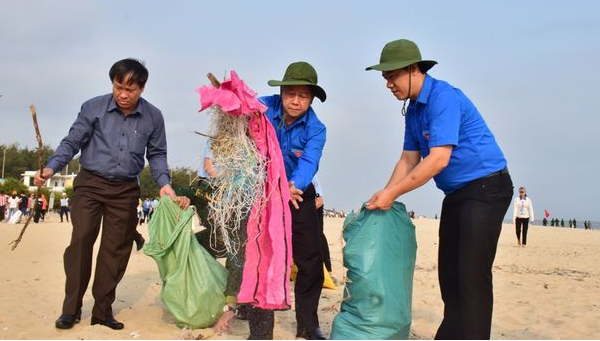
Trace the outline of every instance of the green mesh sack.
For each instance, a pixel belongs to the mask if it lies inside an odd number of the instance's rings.
[[[343,236],[346,243],[343,250],[344,265],[347,269],[347,278],[341,310],[335,318],[332,327],[331,339],[407,339],[410,333],[412,301],[412,290],[416,253],[415,229],[402,203],[395,202],[389,211],[376,210],[372,211],[363,208],[357,213],[349,214],[344,223]]]
[[[184,211],[166,195],[160,201],[153,215],[148,228],[150,239],[143,248],[144,253],[156,261],[163,284],[161,294],[161,298],[166,307],[175,317],[178,327],[191,329],[206,328],[214,325],[222,313],[222,309],[225,304],[224,292],[227,276],[227,270],[210,255],[197,241],[192,231],[192,219],[194,212],[191,207]]]

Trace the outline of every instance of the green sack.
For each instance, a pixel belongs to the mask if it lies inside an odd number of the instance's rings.
[[[192,231],[192,219],[194,212],[191,207],[184,211],[167,196],[163,196],[153,214],[148,228],[150,239],[143,248],[145,254],[152,257],[156,261],[163,284],[161,298],[168,310],[174,315],[178,327],[191,329],[206,328],[214,325],[222,313],[225,302],[224,292],[227,276],[227,270],[210,255],[197,241]]]
[[[412,301],[412,288],[416,254],[415,228],[407,214],[404,204],[395,202],[389,211],[376,210],[372,211],[362,208],[358,214],[354,213],[349,214],[344,223],[343,236],[346,243],[343,251],[344,265],[347,269],[347,280],[340,312],[334,320],[330,339],[407,339],[410,333]]]

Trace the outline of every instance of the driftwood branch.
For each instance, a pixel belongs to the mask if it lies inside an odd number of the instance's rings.
[[[208,73],[207,76],[212,85],[216,88],[220,88],[220,83],[212,73]]]
[[[214,138],[216,137],[206,134],[196,131],[194,131],[194,133],[204,137],[210,138]]]
[[[208,73],[207,76],[207,77],[211,83],[215,88],[220,88],[220,83],[212,73]],[[201,133],[195,132],[198,134],[204,136],[211,137],[209,136]],[[257,111],[255,114],[256,116],[260,116],[260,112]]]
[[[43,146],[42,139],[39,128],[38,124],[37,119],[36,109],[34,105],[30,105],[30,111],[32,116],[36,137],[38,144],[38,161],[39,171],[42,172],[43,170],[43,164],[42,160],[43,154]],[[37,191],[34,200],[32,211],[26,221],[17,239],[8,244],[13,246],[11,246],[11,250],[14,250],[18,245],[22,239],[24,233],[37,209],[38,203],[38,199],[41,195],[41,185],[37,187]]]

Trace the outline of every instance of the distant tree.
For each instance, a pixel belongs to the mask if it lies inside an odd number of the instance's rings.
[[[6,194],[11,195],[13,191],[17,190],[17,193],[28,193],[28,188],[20,179],[12,177],[8,178],[6,178],[0,186],[0,190],[4,191]]]
[[[187,192],[189,189],[192,181],[195,177],[195,171],[189,168],[179,167],[171,171],[171,184],[176,193],[178,194],[183,191]]]
[[[194,170],[190,168],[180,167],[171,170],[171,184],[177,195],[187,194],[189,192],[190,182],[194,179],[196,175]],[[153,198],[158,197],[160,189],[153,179],[149,166],[146,166],[139,175],[141,195],[141,198]]]
[[[69,174],[74,173],[78,173],[80,169],[79,158],[80,157],[75,157],[77,158],[73,158],[68,164],[68,172]],[[62,171],[61,169],[61,173],[66,172],[67,167],[65,167]]]
[[[37,149],[30,149],[27,147],[21,148],[17,142],[11,145],[2,145],[1,148],[6,150],[6,159],[4,160],[5,166],[5,179],[10,177],[20,179],[23,173],[28,170],[37,170],[39,167]],[[45,144],[42,154],[42,161],[44,165],[46,164],[48,159],[55,151],[49,146]]]
[[[141,198],[153,198],[158,197],[159,189],[151,175],[149,166],[145,166],[139,176],[140,188],[140,192]]]

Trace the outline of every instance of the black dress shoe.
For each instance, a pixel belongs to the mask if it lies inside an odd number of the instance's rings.
[[[299,328],[297,332],[297,333],[296,337],[301,337],[308,340],[327,340],[326,336],[320,328],[316,328],[310,331],[306,330],[308,329]]]
[[[124,324],[115,320],[112,316],[103,320],[100,319],[92,316],[91,321],[91,325],[95,325],[98,324],[106,326],[114,330],[119,330],[124,328]]]
[[[64,313],[56,320],[55,325],[55,327],[59,329],[69,329],[73,327],[75,323],[81,322],[80,321],[80,315],[76,315],[64,314]]]

